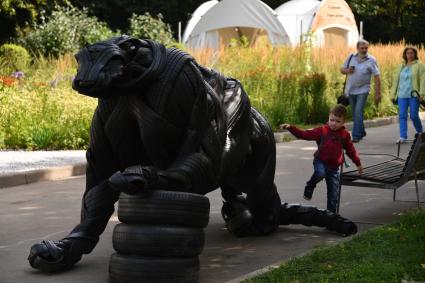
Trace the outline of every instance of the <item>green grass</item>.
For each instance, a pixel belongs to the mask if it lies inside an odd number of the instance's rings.
[[[402,280],[425,282],[425,209],[411,211],[400,217],[399,221],[393,224],[369,230],[361,234],[355,236],[350,240],[331,247],[319,247],[309,254],[305,256],[288,261],[276,269],[252,279],[243,282],[247,283],[264,282],[298,282],[373,282],[398,283]]]

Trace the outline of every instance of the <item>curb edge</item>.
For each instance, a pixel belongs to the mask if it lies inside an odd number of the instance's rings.
[[[58,180],[74,176],[77,176],[85,174],[86,167],[86,163],[79,163],[79,164],[57,167],[49,167],[51,168],[33,170],[9,174],[0,176],[0,189],[17,186],[38,182],[45,181]]]

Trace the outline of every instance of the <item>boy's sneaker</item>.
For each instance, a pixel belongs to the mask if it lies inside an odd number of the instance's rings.
[[[407,140],[403,138],[399,137],[401,138],[397,139],[396,144],[402,144],[406,143]]]
[[[312,199],[313,190],[311,190],[307,188],[305,188],[303,196],[304,199],[309,201],[310,200]]]

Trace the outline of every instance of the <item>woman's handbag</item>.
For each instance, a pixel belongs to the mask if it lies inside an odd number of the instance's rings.
[[[391,101],[393,104],[393,105],[397,106],[398,105],[398,101],[397,98],[392,98]]]
[[[341,104],[345,106],[347,106],[351,103],[349,103],[349,99],[344,93],[338,97],[337,100],[337,104]]]
[[[337,99],[337,103],[340,104],[345,105],[343,106],[347,106],[351,103],[349,103],[349,99],[347,95],[345,95],[345,88],[348,75],[345,76],[345,81],[344,81],[342,93]],[[353,54],[351,54],[349,59],[347,63],[347,67],[348,69],[351,60],[353,56]]]

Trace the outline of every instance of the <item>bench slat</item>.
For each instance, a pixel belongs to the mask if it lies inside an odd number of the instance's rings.
[[[363,171],[366,172],[370,172],[382,170],[386,170],[392,167],[393,166],[391,162],[394,160],[389,160],[391,161],[388,161],[376,164],[371,166],[365,167]],[[345,175],[357,174],[356,172],[358,171],[354,170],[352,171],[351,171],[343,173]]]
[[[387,168],[384,170],[366,170],[364,173],[364,175],[369,177],[372,178],[385,178],[386,175],[388,177],[401,176],[403,172],[403,164],[391,164],[391,167]]]
[[[390,174],[396,172],[401,173],[403,170],[404,165],[399,163],[388,163],[384,166],[386,167],[381,166],[377,166],[366,168],[364,171],[365,174],[370,175]]]
[[[358,175],[356,171],[351,171],[343,174],[343,178],[356,179],[361,179],[365,180],[382,182],[387,183],[392,183],[397,181],[401,178],[403,171],[404,165],[404,161],[399,159],[395,159],[397,160],[392,160],[370,166],[365,168],[362,175]]]

